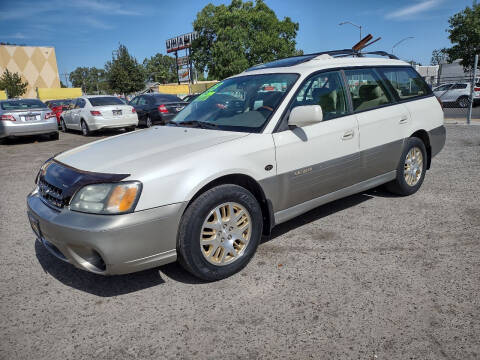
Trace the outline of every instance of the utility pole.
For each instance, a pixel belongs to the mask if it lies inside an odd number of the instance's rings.
[[[477,74],[478,60],[479,57],[477,53],[475,56],[473,71],[473,76],[471,84],[470,94],[469,101],[469,107],[467,117],[467,124],[469,125],[471,122],[472,110],[473,102],[473,98],[475,83],[476,78]]]
[[[178,85],[180,85],[179,71],[178,60],[178,51],[175,51],[176,66],[177,76]]]

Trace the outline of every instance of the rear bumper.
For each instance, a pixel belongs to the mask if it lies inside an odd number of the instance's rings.
[[[87,122],[90,130],[110,129],[127,127],[134,126],[138,126],[138,118],[136,114],[125,116],[120,117],[122,118],[107,119],[100,117],[91,118]]]
[[[78,268],[103,275],[122,274],[134,272],[166,264],[176,260],[176,240],[179,221],[184,208],[183,203],[178,203],[147,210],[121,215],[100,215],[80,213],[65,209],[58,211],[48,207],[34,191],[27,197],[28,215],[36,236],[53,255],[62,260],[70,263]]]
[[[429,131],[430,144],[431,148],[431,154],[432,158],[440,152],[443,148],[445,144],[446,140],[446,131],[445,126],[441,126],[433,129]]]
[[[47,121],[43,122],[36,122],[28,123],[20,122],[4,121],[0,121],[0,138],[12,136],[22,136],[42,134],[52,133],[53,132],[58,131],[58,127],[57,123],[56,118],[52,118]]]

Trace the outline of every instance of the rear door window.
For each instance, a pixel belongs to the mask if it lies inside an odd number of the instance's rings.
[[[393,98],[388,92],[384,84],[374,71],[373,69],[354,69],[350,70],[346,69],[345,73],[352,98],[353,106],[355,112],[370,110],[393,103]]]
[[[378,68],[379,72],[383,75],[384,79],[391,85],[396,92],[400,100],[403,100],[428,95],[432,93],[429,87],[423,79],[414,69],[407,67],[400,67],[398,68]]]

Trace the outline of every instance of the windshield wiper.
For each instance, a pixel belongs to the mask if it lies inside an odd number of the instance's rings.
[[[199,121],[195,120],[190,120],[192,121],[186,121],[177,123],[176,122],[177,126],[187,125],[191,125],[191,126],[200,128],[205,129],[211,129],[216,128],[219,126],[217,125],[212,123]]]

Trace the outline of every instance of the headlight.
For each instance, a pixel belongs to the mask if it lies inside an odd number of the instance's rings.
[[[101,214],[119,214],[132,212],[137,204],[141,191],[142,186],[140,182],[121,182],[123,183],[101,184],[95,184],[87,185],[80,189],[74,196],[70,204],[70,209],[76,211]]]

